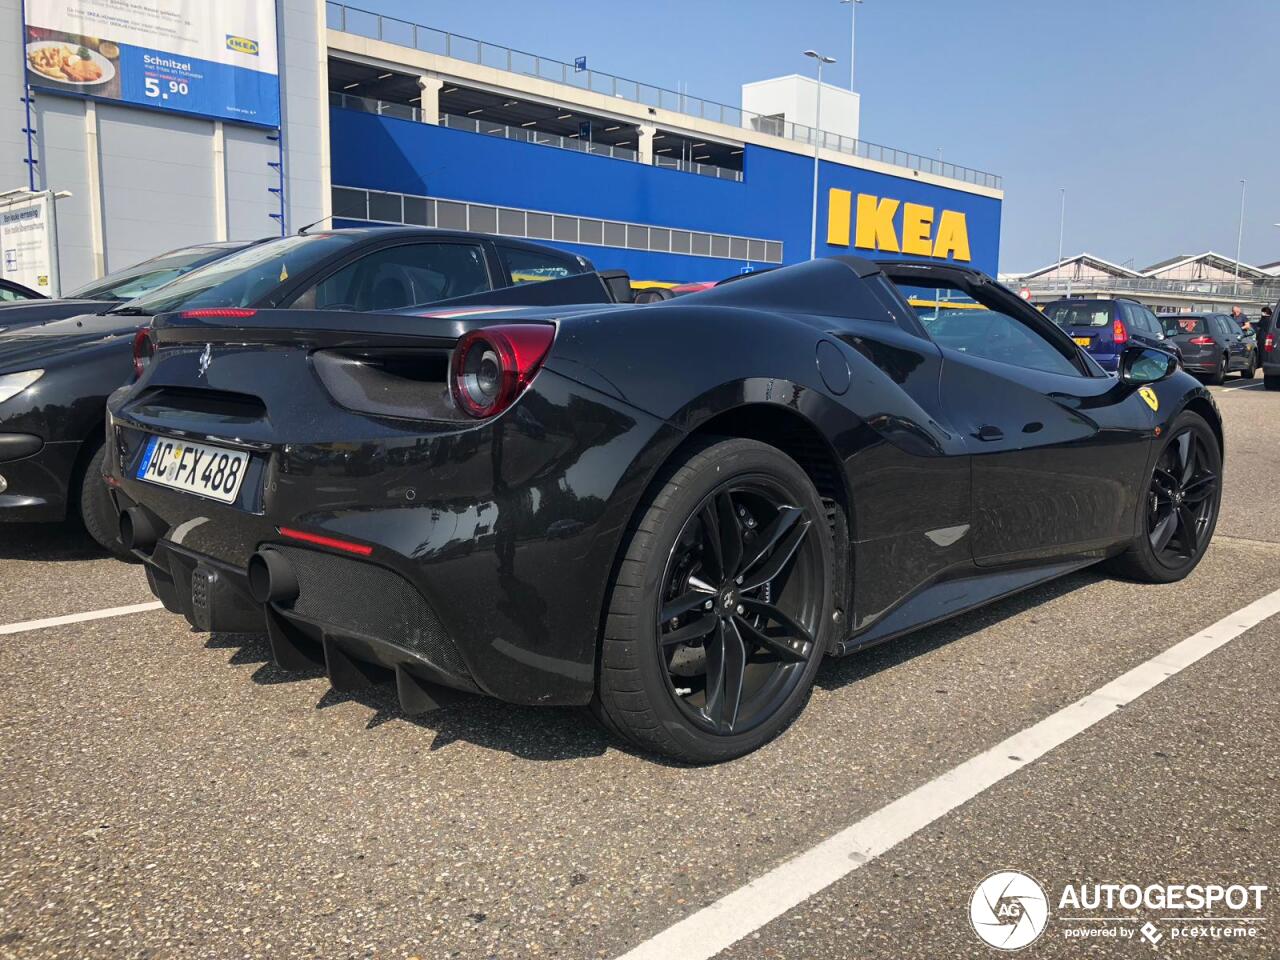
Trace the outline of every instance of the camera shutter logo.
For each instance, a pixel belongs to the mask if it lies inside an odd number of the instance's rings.
[[[971,924],[978,936],[988,945],[1004,951],[1019,950],[1035,942],[1047,927],[1049,912],[1047,896],[1039,883],[1028,875],[1015,871],[999,871],[989,875],[978,884],[971,898],[969,911]]]

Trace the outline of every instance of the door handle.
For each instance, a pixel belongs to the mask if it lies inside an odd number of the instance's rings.
[[[1004,438],[1004,434],[1001,429],[993,425],[981,425],[974,435],[977,439],[986,442],[1000,440]]]

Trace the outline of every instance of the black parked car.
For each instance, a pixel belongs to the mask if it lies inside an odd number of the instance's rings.
[[[1252,333],[1246,334],[1229,315],[1210,313],[1180,313],[1164,316],[1163,321],[1167,335],[1181,349],[1184,366],[1188,371],[1204,375],[1210,384],[1221,384],[1228,373],[1239,372],[1243,379],[1253,379],[1259,366],[1256,340]]]
[[[268,632],[276,663],[289,669],[320,662],[340,689],[393,680],[407,712],[432,708],[462,689],[525,704],[590,704],[604,725],[642,747],[695,763],[727,759],[759,747],[800,711],[823,657],[843,655],[1108,557],[1119,574],[1150,582],[1178,581],[1199,563],[1218,517],[1223,430],[1211,396],[1166,353],[1131,345],[1108,376],[1065,332],[990,278],[965,268],[838,257],[783,268],[687,297],[644,306],[575,307],[415,317],[269,310],[191,310],[156,318],[154,355],[142,379],[109,400],[110,471],[124,541],[145,564],[154,594],[201,630]],[[973,331],[948,317],[946,345],[931,336],[901,292],[923,288],[975,303]]]
[[[372,228],[287,237],[255,244],[186,274],[151,293],[100,315],[90,314],[0,331],[0,521],[55,521],[78,515],[96,541],[120,553],[115,511],[102,484],[102,440],[106,396],[146,365],[146,353],[134,356],[136,336],[156,312],[190,307],[232,311],[263,307],[382,310],[458,298],[512,285],[512,273],[539,270],[542,277],[574,277],[593,269],[586,259],[523,241],[413,228]],[[540,284],[522,299],[554,303],[554,284]],[[580,297],[581,287],[568,290]]]
[[[1168,342],[1161,322],[1151,310],[1136,301],[1123,298],[1108,299],[1062,299],[1045,305],[1043,314],[1060,326],[1106,370],[1116,371],[1122,351],[1131,343],[1179,354],[1176,346]]]
[[[245,242],[232,241],[201,244],[169,252],[105,276],[79,288],[63,298],[14,301],[6,302],[0,294],[0,331],[13,330],[23,326],[87,314],[104,312],[124,302],[143,295],[184,274],[248,246]]]

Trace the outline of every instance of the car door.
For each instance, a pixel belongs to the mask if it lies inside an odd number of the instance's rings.
[[[1130,538],[1151,440],[1152,413],[1135,389],[1095,368],[1059,327],[981,273],[936,267],[925,272],[938,289],[969,299],[970,305],[949,310],[924,325],[943,355],[939,381],[941,411],[972,452],[972,556],[976,563],[986,565],[1084,554]]]
[[[1231,369],[1244,370],[1248,365],[1252,341],[1239,324],[1229,315],[1222,315],[1224,332],[1228,337],[1228,349],[1232,360]]]
[[[1234,334],[1232,330],[1233,322],[1228,318],[1219,314],[1212,314],[1208,319],[1214,340],[1221,353],[1226,354],[1226,362],[1223,367],[1224,373],[1235,369],[1238,365],[1237,351]]]
[[[371,311],[390,311],[486,291],[493,288],[483,246],[478,241],[440,239],[436,240],[416,240],[385,245],[361,252],[303,290],[289,306],[302,309]]]
[[[1137,305],[1126,301],[1121,301],[1116,304],[1120,307],[1123,319],[1131,341],[1147,346],[1151,346],[1152,336],[1146,326],[1145,319]]]

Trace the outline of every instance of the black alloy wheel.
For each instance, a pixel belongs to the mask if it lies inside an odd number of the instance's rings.
[[[801,681],[807,661],[814,655],[821,592],[813,583],[823,567],[817,541],[809,537],[814,521],[803,508],[790,503],[786,492],[765,477],[728,481],[706,498],[685,524],[672,549],[660,594],[655,638],[664,659],[669,693],[693,721],[719,736],[748,731],[773,714]]]
[[[801,466],[775,447],[751,439],[703,439],[659,475],[628,533],[611,583],[592,712],[609,730],[644,749],[689,763],[721,762],[753,751],[780,733],[803,708],[829,642],[827,633],[837,625],[831,571],[835,568],[833,535],[826,504]]]
[[[1220,477],[1216,449],[1212,460],[1204,438],[1188,426],[1175,434],[1165,447],[1154,469],[1148,496],[1147,519],[1148,538],[1156,558],[1168,568],[1177,569],[1197,559],[1205,546],[1216,515]]]
[[[1183,411],[1170,425],[1164,437],[1140,505],[1141,535],[1120,555],[1111,559],[1108,564],[1116,574],[1143,582],[1166,583],[1181,580],[1195,568],[1204,555],[1213,535],[1221,502],[1222,455],[1217,436],[1203,417],[1193,411]]]

